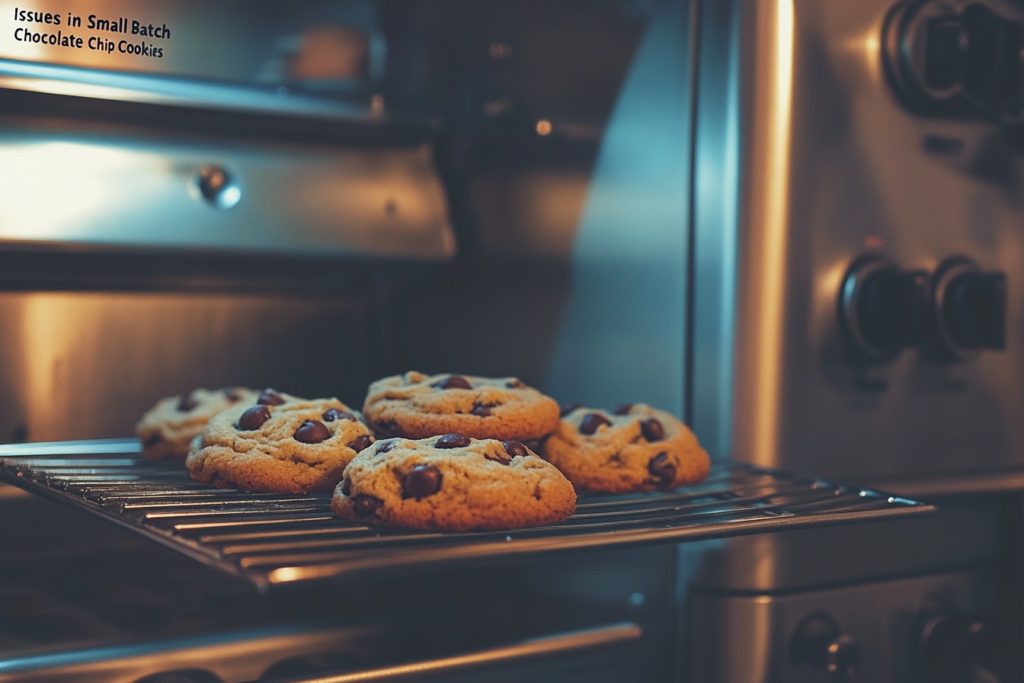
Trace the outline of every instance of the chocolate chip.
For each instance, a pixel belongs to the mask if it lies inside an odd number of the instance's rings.
[[[314,444],[323,442],[331,437],[331,433],[327,426],[322,422],[317,420],[306,420],[296,431],[293,438],[297,441],[308,444]]]
[[[456,375],[452,375],[430,386],[441,389],[472,389],[472,388],[468,380],[463,377]]]
[[[579,427],[580,434],[591,435],[595,433],[601,425],[611,425],[611,422],[604,416],[598,413],[588,413],[582,420]]]
[[[241,395],[233,389],[226,388],[221,391],[229,401],[233,403],[237,402],[241,399]]]
[[[373,496],[361,494],[353,497],[352,500],[356,515],[360,517],[365,517],[374,514],[383,504],[382,500]]]
[[[398,433],[398,424],[393,420],[382,420],[376,422],[371,425],[380,435],[393,436]]]
[[[341,487],[341,491],[342,495],[347,496],[351,496],[351,483],[349,479],[345,478],[342,482]]]
[[[285,403],[285,399],[275,390],[271,388],[267,388],[262,391],[257,400],[257,404],[262,405],[268,405],[275,406]]]
[[[613,409],[613,414],[618,415],[628,415],[633,407],[632,404],[620,404]]]
[[[370,446],[373,442],[373,439],[370,435],[364,434],[357,437],[351,442],[347,446],[358,453]]]
[[[422,498],[436,493],[440,488],[442,476],[440,471],[436,466],[427,464],[414,467],[406,477],[403,483],[403,498]]]
[[[485,459],[504,465],[510,465],[512,458],[510,454],[496,451],[492,453],[488,451],[484,453]]]
[[[381,443],[377,446],[376,451],[378,454],[390,452],[394,448],[396,444],[396,440],[389,440]]]
[[[257,405],[250,408],[243,412],[238,421],[238,429],[246,431],[251,431],[257,429],[270,418],[270,410],[264,405]]]
[[[526,388],[526,384],[517,378],[511,378],[506,384],[506,388]]]
[[[484,417],[492,415],[491,407],[484,405],[475,405],[470,414],[477,416]]]
[[[470,437],[456,433],[450,433],[440,437],[435,443],[434,446],[441,449],[449,449],[468,446],[472,441]]]
[[[582,406],[579,403],[573,402],[560,407],[560,416],[564,417]]]
[[[332,422],[336,420],[350,420],[354,421],[356,420],[355,416],[350,413],[334,408],[330,408],[322,414],[322,417],[325,422]]]
[[[522,456],[524,457],[530,455],[529,451],[523,443],[514,440],[512,441],[506,441],[502,443],[507,453],[511,456]]]
[[[671,461],[666,452],[661,452],[650,460],[648,466],[648,471],[656,480],[655,484],[660,488],[669,488],[674,481],[676,474],[676,466]]]
[[[198,405],[198,401],[193,398],[191,393],[184,394],[184,393],[179,396],[177,407],[177,410],[183,412],[188,412],[194,409]]]
[[[641,421],[640,425],[643,436],[650,442],[655,442],[664,439],[665,435],[664,428],[661,422],[654,418]]]

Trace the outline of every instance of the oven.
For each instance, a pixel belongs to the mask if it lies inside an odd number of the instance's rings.
[[[339,0],[21,2],[0,4],[0,479],[0,680],[180,683],[398,681],[961,682],[1017,681],[1022,674],[1024,427],[1021,205],[1024,15],[1014,3],[636,0]],[[297,395],[334,396],[358,408],[371,380],[411,370],[518,377],[560,401],[605,407],[642,401],[682,417],[714,459],[706,482],[665,494],[581,496],[577,513],[563,523],[507,533],[436,534],[384,529],[336,520],[325,494],[250,494],[198,485],[178,463],[146,460],[131,426],[155,400],[200,386],[272,386]]]

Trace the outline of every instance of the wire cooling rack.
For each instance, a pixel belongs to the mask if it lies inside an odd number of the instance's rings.
[[[580,495],[576,513],[561,523],[517,531],[450,534],[377,527],[340,520],[330,512],[330,494],[262,494],[212,488],[192,481],[181,463],[143,459],[137,439],[0,445],[0,480],[104,518],[215,568],[249,581],[262,590],[278,584],[329,578],[372,570],[413,568],[448,563],[500,561],[514,557],[587,549],[677,542],[886,519],[934,512],[934,507],[876,491],[833,484],[817,478],[735,462],[715,463],[708,478],[699,485],[666,492],[623,495]]]

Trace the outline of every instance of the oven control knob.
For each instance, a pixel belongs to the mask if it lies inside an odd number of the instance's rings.
[[[820,612],[809,615],[798,626],[791,639],[791,656],[795,662],[809,664],[841,677],[853,677],[860,665],[860,647],[850,636],[842,634],[837,624],[829,615]]]
[[[984,273],[972,260],[962,257],[954,257],[943,262],[935,272],[932,289],[933,293],[932,302],[937,340],[943,351],[955,358],[969,358],[982,349],[1003,350],[1005,345],[1006,309],[1006,275],[998,272]]]
[[[985,619],[977,615],[950,614],[942,613],[925,615],[919,621],[916,643],[915,664],[916,670],[915,683],[969,683],[976,680],[976,671],[980,668],[988,670],[994,661],[994,643],[990,627]]]
[[[909,107],[921,113],[990,118],[1007,123],[1019,123],[1024,109],[1021,97],[1023,72],[1024,23],[998,15],[981,3],[970,3],[961,11],[942,0],[925,0],[898,4],[891,12],[885,24],[882,43],[883,61],[889,81],[896,92]]]
[[[867,255],[854,261],[846,273],[841,286],[839,298],[839,320],[847,341],[862,359],[877,362],[885,362],[894,359],[905,347],[918,346],[922,342],[928,301],[928,279],[925,271],[904,271],[887,259],[878,255]]]

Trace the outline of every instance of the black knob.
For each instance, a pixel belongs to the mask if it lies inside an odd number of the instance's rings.
[[[933,277],[933,306],[938,341],[944,351],[956,358],[969,358],[981,349],[1005,349],[1006,303],[1006,276],[997,272],[985,273],[971,260],[957,256],[942,263]]]
[[[912,109],[921,113],[995,119],[1007,123],[1018,123],[1022,113],[1024,23],[997,14],[981,3],[974,3],[959,11],[949,4],[934,0],[900,3],[890,13],[883,30],[883,61],[888,79],[899,98]]]
[[[839,313],[840,323],[849,344],[864,359],[879,362],[892,360],[906,347],[920,345],[924,335],[928,297],[928,279],[925,271],[904,271],[887,259],[876,254],[858,258],[847,271],[841,287],[839,299]]]
[[[1004,107],[1021,94],[1021,53],[1024,28],[1020,23],[1004,19],[981,4],[972,4],[964,10],[961,17],[964,35],[963,68],[960,82],[966,97],[981,109],[998,115]]]
[[[926,614],[919,619],[915,647],[915,683],[971,683],[977,667],[991,667],[994,661],[993,635],[987,619],[979,615],[949,614]]]
[[[806,663],[842,677],[853,677],[860,665],[860,648],[850,636],[842,634],[836,622],[827,614],[820,612],[810,615],[800,622],[792,637],[790,649],[793,660],[798,663]]]

